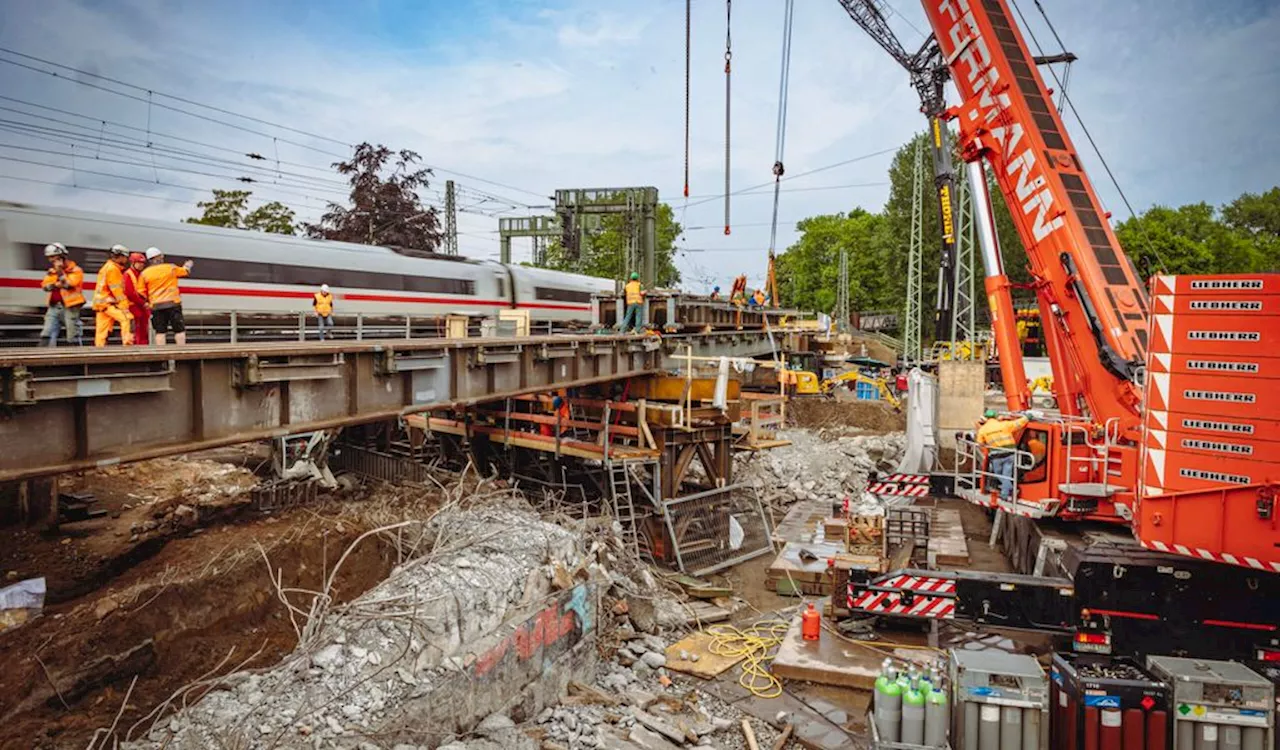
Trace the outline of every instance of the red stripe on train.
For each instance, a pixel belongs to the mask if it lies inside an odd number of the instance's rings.
[[[472,300],[466,299],[358,293],[337,294],[339,300],[425,304],[448,304],[493,307],[507,307],[509,303],[504,300]],[[314,293],[288,290],[238,289],[218,287],[184,286],[180,290],[184,295],[239,296],[263,298],[311,299]],[[590,305],[542,303],[519,303],[516,307],[533,309],[589,311]],[[0,278],[0,287],[39,289],[40,280],[16,278]],[[91,274],[86,280],[93,280]]]

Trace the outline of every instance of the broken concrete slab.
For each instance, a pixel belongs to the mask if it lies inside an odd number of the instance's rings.
[[[883,655],[843,641],[825,630],[820,632],[820,638],[813,642],[802,638],[800,618],[794,617],[771,665],[772,673],[781,678],[870,690],[878,676]]]
[[[238,673],[223,681],[229,689],[215,690],[143,739],[125,745],[138,750],[193,750],[235,740],[246,748],[315,746],[357,748],[360,738],[377,732],[384,741],[435,745],[453,740],[496,711],[520,724],[566,693],[568,681],[593,679],[597,659],[598,585],[584,582],[564,591],[553,591],[552,572],[556,563],[573,570],[584,559],[579,535],[522,510],[487,508],[452,512],[431,522],[442,551],[432,558],[407,562],[383,583],[327,617],[316,629],[320,634],[277,667],[260,674]],[[299,724],[313,728],[309,737],[297,731]]]

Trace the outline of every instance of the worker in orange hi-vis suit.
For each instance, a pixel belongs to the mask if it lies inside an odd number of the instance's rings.
[[[188,259],[181,267],[166,262],[163,254],[158,248],[152,247],[146,251],[146,257],[150,264],[142,273],[140,279],[142,289],[146,295],[152,312],[152,325],[155,331],[157,345],[166,345],[166,335],[172,331],[177,345],[186,345],[186,335],[178,283],[178,279],[189,275],[194,263]]]
[[[129,301],[129,310],[133,318],[134,345],[146,345],[150,343],[149,319],[150,315],[147,298],[141,288],[140,276],[146,265],[146,259],[143,253],[133,252],[129,254],[129,266],[124,272],[124,286],[125,294]]]
[[[128,249],[122,245],[114,245],[110,250],[110,258],[98,271],[93,303],[95,313],[95,347],[105,347],[116,322],[121,326],[121,344],[127,346],[133,345],[132,326],[132,317],[128,308],[129,302],[124,290],[123,270],[127,264]]]

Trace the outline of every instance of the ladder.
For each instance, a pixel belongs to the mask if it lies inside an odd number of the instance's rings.
[[[637,522],[631,485],[631,475],[627,460],[616,461],[608,460],[605,465],[609,477],[614,516],[619,521],[621,528],[621,535],[624,546],[638,556],[639,548]]]

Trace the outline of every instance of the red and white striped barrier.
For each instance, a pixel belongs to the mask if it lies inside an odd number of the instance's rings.
[[[926,497],[929,493],[929,486],[917,484],[897,484],[890,482],[876,482],[868,487],[868,491],[878,495],[902,497]]]
[[[849,609],[875,614],[920,617],[935,619],[953,619],[955,611],[955,580],[947,578],[918,576],[900,574],[875,585],[875,590],[867,589],[848,596]],[[882,589],[897,589],[888,592]]]

